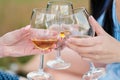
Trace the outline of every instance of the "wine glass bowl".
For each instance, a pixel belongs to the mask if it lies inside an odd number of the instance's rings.
[[[66,19],[63,17],[68,15],[72,12],[69,11],[74,8],[73,7],[72,2],[64,0],[50,0],[47,5],[48,10],[49,10],[57,15],[55,15],[56,18],[56,22],[54,23],[59,30],[57,31],[60,33],[59,38],[63,39],[62,40],[61,42],[59,41],[58,40],[56,51],[57,49],[56,58],[54,60],[50,60],[47,62],[47,66],[50,68],[58,70],[66,69],[70,67],[72,65],[68,62],[63,60],[61,56],[61,48],[63,47],[61,47],[64,41],[65,36],[66,38],[65,34],[65,30],[64,32],[62,27],[64,23],[65,25],[67,22],[65,21],[69,20],[67,21],[71,20],[67,18]]]
[[[72,17],[74,20],[74,24],[72,29],[73,29],[71,33],[72,33],[71,36],[75,36],[73,37],[78,36],[80,37],[81,35],[81,37],[84,36],[89,36],[93,37],[95,34],[95,32],[93,28],[89,23],[88,19],[89,15],[87,12],[87,10],[83,7],[79,8],[77,8],[72,10],[73,14],[72,12]]]
[[[60,15],[67,15],[69,13],[69,10],[73,9],[73,5],[72,2],[66,0],[50,0],[48,1],[47,6],[48,9],[50,9],[52,12],[57,13],[58,15],[60,14]],[[59,13],[59,14],[58,13]]]
[[[53,76],[49,73],[45,72],[43,68],[44,68],[44,57],[45,51],[50,49],[54,48],[54,45],[56,45],[58,40],[58,32],[57,32],[53,30],[48,30],[49,25],[48,24],[47,22],[53,20],[54,16],[53,15],[55,14],[53,14],[46,9],[48,8],[42,9],[35,8],[37,9],[33,9],[31,20],[31,28],[32,26],[31,35],[31,41],[34,43],[32,44],[36,46],[34,47],[38,49],[42,51],[40,52],[44,52],[40,54],[40,66],[38,70],[39,71],[34,71],[27,74],[27,76],[28,80],[54,80]]]
[[[77,8],[72,10],[73,13],[72,16],[74,20],[74,24],[72,29],[70,37],[79,38],[85,38],[94,37],[95,33],[94,29],[90,24],[88,19],[89,17],[89,15],[87,11],[84,7],[80,7],[82,8]],[[102,74],[103,76],[105,72],[104,68],[96,68],[92,62],[90,62],[90,69],[87,73],[83,75],[82,80],[96,80],[102,76]]]
[[[55,46],[58,40],[58,35],[56,34],[59,34],[54,31],[46,30],[39,30],[38,28],[36,32],[35,30],[33,37],[32,35],[31,39],[35,46],[37,48],[44,51],[44,50],[48,50],[53,48],[54,46],[54,44]]]
[[[38,36],[40,37],[36,36],[35,38],[35,35],[33,39],[33,36],[31,39],[35,46],[37,48],[41,50],[42,50],[42,52],[44,52],[42,55],[41,53],[41,59],[44,59],[44,53],[46,52],[43,51],[47,50],[51,49],[55,46],[53,45],[56,45],[57,41],[57,37],[58,36],[54,35],[54,31],[53,33],[47,30],[44,31],[43,29],[42,31],[38,31],[41,33],[36,35],[40,35]],[[47,73],[42,70],[43,66],[41,66],[39,70],[37,71],[30,72],[27,76],[29,80],[54,80],[51,74]],[[40,61],[42,61],[40,65],[44,65],[43,64],[43,60]]]

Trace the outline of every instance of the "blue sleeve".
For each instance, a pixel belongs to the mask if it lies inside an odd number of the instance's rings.
[[[107,65],[106,70],[106,74],[99,79],[100,80],[120,80],[120,63],[115,63]]]
[[[19,80],[19,77],[17,75],[8,73],[3,71],[0,71],[0,80]]]

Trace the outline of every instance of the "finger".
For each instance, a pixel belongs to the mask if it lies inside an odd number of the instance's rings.
[[[14,31],[13,34],[15,34],[15,36],[20,36],[18,37],[23,36],[25,35],[25,34],[30,32],[30,25],[27,25],[27,26],[19,30]]]
[[[98,23],[91,15],[89,18],[89,21],[91,25],[94,29],[97,34],[97,35],[101,35],[105,34],[105,31],[103,29]]]
[[[116,62],[117,63],[118,62],[119,64],[119,61],[117,61],[114,59],[109,58],[107,59],[94,60],[92,61],[99,63],[103,63],[107,64]]]
[[[36,49],[32,50],[28,55],[33,55],[40,54],[44,54],[40,51],[42,50]]]
[[[82,57],[82,59],[90,62],[100,63],[104,64],[108,64],[112,62],[114,61],[111,59],[106,59],[108,60],[104,59],[100,59],[98,60],[90,58],[84,57]]]
[[[102,57],[101,56],[90,53],[86,53],[84,54],[79,54],[84,58],[86,58],[93,61],[98,60]]]
[[[82,58],[93,62],[100,62],[107,63],[108,62],[113,61],[115,60],[111,57],[114,57],[114,54],[113,56],[106,54],[104,54],[100,53],[102,54],[95,53],[97,54],[93,53],[84,53],[86,54],[81,54]],[[113,60],[112,61],[112,59],[113,59]]]
[[[10,32],[9,36],[10,35],[13,35],[13,39],[17,39],[22,38],[27,35],[29,34],[30,30],[30,25],[29,25],[25,27],[21,29],[20,29]]]
[[[1,39],[3,41],[4,45],[10,45],[15,43],[20,40],[29,35],[29,28],[31,27],[27,26],[24,28],[20,29],[9,32],[2,36]]]
[[[66,42],[72,43],[79,46],[89,47],[90,46],[94,46],[102,43],[101,42],[99,38],[100,37],[90,37],[88,38],[69,38]]]
[[[93,47],[88,47],[78,46],[71,43],[66,43],[66,46],[71,49],[79,53],[80,54],[88,53],[92,53],[94,49]]]
[[[55,24],[54,24],[50,26],[49,29],[49,30],[53,30],[59,32],[59,25]]]

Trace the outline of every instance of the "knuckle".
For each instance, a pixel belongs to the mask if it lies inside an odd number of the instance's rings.
[[[96,52],[98,53],[102,53],[103,49],[102,46],[98,46],[100,47],[96,48]]]

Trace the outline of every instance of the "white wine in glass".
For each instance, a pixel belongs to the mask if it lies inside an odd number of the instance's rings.
[[[47,27],[48,27],[46,23],[48,20],[50,20],[52,19],[49,19],[50,17],[51,16],[52,16],[54,15],[50,12],[46,11],[48,9],[44,8],[46,9],[41,9],[35,8],[37,9],[33,9],[31,21],[31,25],[32,31],[31,36],[31,40],[35,46],[35,48],[39,49],[44,53],[40,53],[40,66],[38,70],[39,71],[34,71],[27,74],[27,76],[28,80],[54,80],[53,76],[51,74],[44,71],[44,65],[43,67],[44,63],[44,58],[45,50],[48,50],[54,48],[53,46],[56,45],[56,44],[58,40],[58,33],[56,31],[48,30]],[[49,17],[48,18],[47,15],[49,15]]]
[[[73,10],[73,7],[72,2],[65,0],[50,0],[47,5],[48,10],[50,10],[50,11],[55,13],[56,15],[56,23],[55,24],[59,25],[57,26],[59,29],[61,39],[62,38],[63,38],[66,36],[64,35],[65,31],[63,31],[62,26],[62,24],[65,24],[64,20],[66,20],[62,18],[64,17],[62,16],[69,15],[70,12],[69,12],[72,8]],[[61,54],[61,47],[63,43],[59,42],[58,42],[57,47],[56,51],[57,49],[56,58],[54,60],[50,60],[47,62],[47,66],[50,68],[58,70],[66,69],[70,67],[72,65],[70,63],[62,59]]]

